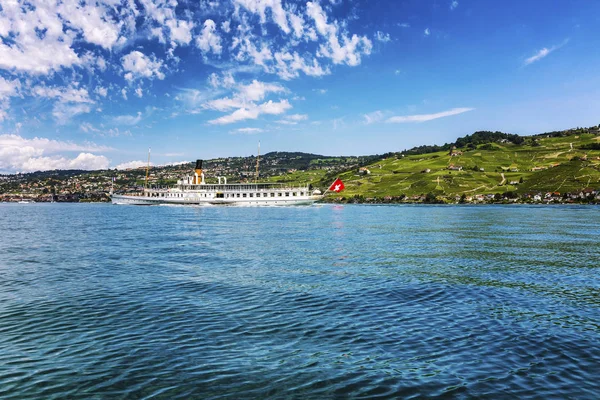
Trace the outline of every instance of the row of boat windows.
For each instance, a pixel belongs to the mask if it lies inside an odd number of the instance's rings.
[[[255,197],[259,198],[260,197],[266,198],[267,197],[283,197],[285,194],[285,197],[296,196],[304,196],[304,192],[279,192],[277,193],[255,193],[257,194],[251,193],[231,193],[225,194],[221,193],[217,193],[217,198],[238,198],[243,197],[241,198],[251,197],[249,198]]]
[[[299,196],[304,196],[306,192],[280,192],[276,193],[227,193],[229,194],[217,193],[216,198],[241,198],[251,197],[249,198],[257,197],[257,198],[261,197],[265,198],[270,197],[282,197]],[[152,193],[150,197],[170,197],[181,198],[185,196],[181,193]],[[199,197],[213,197],[206,194],[199,194],[198,198]]]

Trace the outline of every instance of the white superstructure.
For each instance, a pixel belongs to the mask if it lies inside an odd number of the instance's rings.
[[[202,162],[198,159],[195,173],[178,181],[174,187],[165,189],[147,188],[140,194],[111,194],[112,204],[148,205],[163,204],[198,205],[206,204],[219,205],[250,205],[254,206],[267,205],[302,205],[311,204],[323,198],[323,196],[319,190],[312,191],[309,185],[291,186],[285,184],[267,183],[252,183],[228,184],[226,177],[217,177],[219,183],[213,184],[207,184],[201,168]]]

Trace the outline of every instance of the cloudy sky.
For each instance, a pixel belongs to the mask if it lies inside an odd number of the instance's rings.
[[[171,0],[1,0],[0,9],[0,173],[61,168],[97,169],[143,165],[150,146],[154,165],[203,158],[255,154],[258,140],[262,151],[301,151],[332,155],[360,155],[396,151],[422,144],[441,144],[477,130],[498,130],[523,134],[600,124],[600,51],[600,2],[587,0],[556,1],[536,0],[483,1],[479,0],[197,0],[190,2]]]

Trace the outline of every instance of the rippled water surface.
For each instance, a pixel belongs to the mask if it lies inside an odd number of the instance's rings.
[[[0,399],[247,398],[365,398],[388,397],[598,398],[600,391],[600,209],[596,207],[325,206],[286,208],[192,207],[146,207],[70,204],[1,204],[0,213]]]

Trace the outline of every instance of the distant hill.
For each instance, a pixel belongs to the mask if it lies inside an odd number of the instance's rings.
[[[101,198],[108,200],[107,192],[111,189],[128,192],[140,190],[146,180],[146,168],[142,167],[128,170],[106,170],[92,171],[70,170],[41,171],[24,174],[0,175],[0,194],[13,199],[24,194],[35,199],[46,196],[57,195],[64,195],[71,199],[89,198],[92,193],[94,198]],[[260,156],[259,179],[280,182],[311,182],[318,181],[327,173],[343,172],[380,159],[382,156],[327,156],[298,152],[271,152]],[[216,182],[219,176],[226,176],[229,183],[242,182],[253,182],[256,178],[257,156],[248,157],[230,157],[205,160],[203,166],[207,183]],[[175,184],[177,180],[192,173],[194,166],[194,161],[177,165],[153,166],[149,168],[148,184],[152,186],[166,186]]]
[[[370,199],[439,198],[449,199],[492,194],[523,196],[535,193],[568,193],[591,189],[600,189],[600,126],[524,136],[500,132],[478,131],[442,145],[426,145],[380,155],[358,156],[327,156],[298,152],[271,152],[260,156],[260,181],[296,183],[309,183],[324,189],[338,176],[346,183],[346,191],[329,198],[361,200]],[[144,185],[146,174],[145,167],[124,171],[84,171],[76,170],[35,172],[27,174],[0,176],[0,194],[16,196],[26,192],[33,197],[45,194],[62,194],[77,198],[91,197],[107,199],[106,194],[113,184],[120,191],[137,191]],[[218,158],[204,161],[207,182],[216,182],[218,176],[226,176],[229,182],[253,182],[256,178],[256,156]],[[148,185],[173,185],[180,177],[190,174],[194,165],[191,161],[185,164],[150,168]]]

